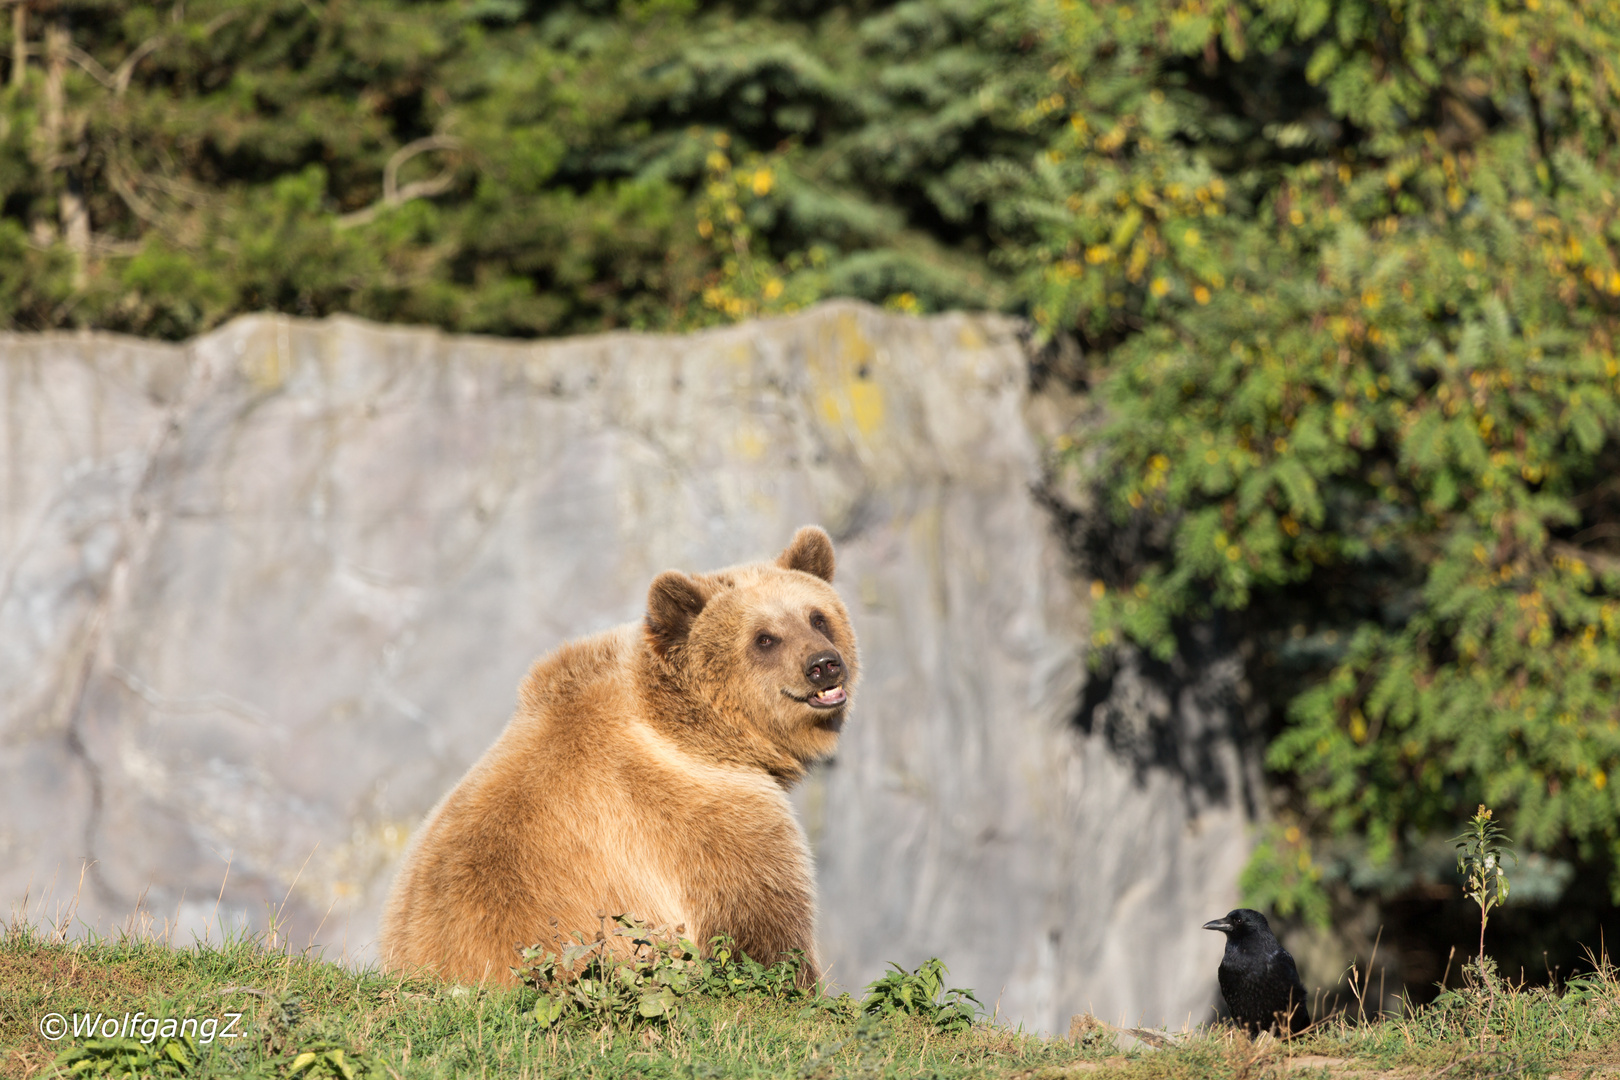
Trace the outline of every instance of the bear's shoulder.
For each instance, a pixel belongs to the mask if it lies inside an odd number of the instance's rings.
[[[541,716],[559,707],[589,708],[629,694],[633,686],[636,651],[639,643],[635,625],[619,627],[563,644],[534,662],[520,686],[520,712]]]

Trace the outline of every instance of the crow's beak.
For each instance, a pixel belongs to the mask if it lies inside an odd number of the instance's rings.
[[[1225,932],[1229,932],[1232,928],[1231,924],[1223,919],[1217,919],[1204,924],[1202,929]]]

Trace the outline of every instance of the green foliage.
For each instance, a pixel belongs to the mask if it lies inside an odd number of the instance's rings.
[[[1076,1018],[1075,1040],[1042,1038],[985,1022],[952,1032],[896,1010],[887,1020],[805,1009],[768,993],[686,997],[691,1019],[683,1026],[643,1025],[629,1031],[587,1023],[556,1024],[537,1032],[534,989],[450,986],[431,978],[357,971],[240,936],[220,945],[178,949],[136,935],[73,944],[15,924],[0,933],[0,1076],[113,1075],[127,1062],[141,1075],[361,1078],[386,1076],[409,1080],[465,1075],[541,1075],[560,1079],[614,1076],[687,1077],[726,1080],[932,1077],[938,1080],[1151,1076],[1169,1080],[1230,1080],[1295,1071],[1301,1064],[1342,1059],[1345,1070],[1375,1075],[1580,1075],[1615,1059],[1620,1050],[1620,982],[1607,960],[1597,960],[1566,987],[1524,990],[1502,982],[1469,984],[1401,1017],[1354,1025],[1331,1018],[1295,1041],[1252,1041],[1221,1026],[1178,1035],[1164,1049],[1119,1051],[1116,1030],[1090,1017]],[[185,1065],[136,1040],[53,1043],[42,1038],[38,1022],[47,1012],[217,1016],[223,1001],[244,1010],[240,1038],[184,1047]]]
[[[1484,964],[1484,936],[1490,909],[1506,900],[1510,888],[1503,861],[1508,856],[1517,861],[1515,853],[1501,846],[1508,839],[1492,820],[1493,812],[1481,804],[1472,820],[1468,830],[1452,839],[1457,851],[1457,868],[1463,883],[1464,895],[1475,902],[1480,910],[1480,947],[1477,960],[1480,965]]]
[[[743,995],[755,995],[782,1002],[797,1002],[815,996],[813,989],[802,986],[803,954],[796,950],[789,955],[767,965],[753,959],[737,950],[730,936],[720,935],[711,939],[709,953],[697,967],[698,977],[692,986],[695,991],[710,997],[721,998]]]
[[[542,1028],[575,1018],[625,1032],[647,1025],[681,1025],[690,1020],[683,1003],[692,994],[719,998],[747,994],[792,1002],[811,995],[799,982],[804,956],[796,952],[767,966],[737,952],[731,940],[723,936],[712,939],[709,957],[702,956],[694,944],[665,928],[652,928],[628,915],[620,914],[590,941],[577,934],[578,940],[555,953],[539,945],[523,950],[523,965],[515,969],[524,982],[542,992],[532,1014]]]
[[[790,1003],[808,1002],[800,1015],[852,1020],[862,1017],[880,1020],[899,1015],[919,1017],[941,1032],[962,1032],[971,1028],[979,1016],[979,1004],[972,991],[944,987],[945,964],[935,957],[911,972],[899,967],[868,986],[866,996],[857,1004],[847,993],[828,999],[802,984],[803,955],[796,952],[767,966],[738,951],[729,936],[713,938],[707,956],[669,927],[651,928],[630,915],[618,915],[590,940],[576,933],[577,942],[554,952],[540,945],[524,949],[522,966],[514,969],[525,984],[541,992],[531,1012],[542,1029],[573,1020],[615,1031],[688,1025],[692,1019],[688,1007],[693,1000],[744,997]]]
[[[133,1038],[94,1038],[64,1049],[55,1060],[56,1067],[68,1075],[107,1077],[172,1077],[185,1076],[193,1072],[200,1058],[199,1049],[191,1038],[173,1038],[145,1043]]]
[[[798,307],[830,293],[920,309],[1013,304],[1010,282],[977,223],[992,201],[982,173],[1036,153],[1040,138],[1020,124],[1017,104],[1045,74],[1031,62],[1026,14],[988,0],[712,5],[361,0],[324,6],[295,0],[202,0],[162,7],[122,0],[23,3],[21,67],[8,24],[0,36],[0,321],[16,330],[85,325],[174,338],[198,332],[239,311],[270,309],[315,316],[344,311],[382,320],[512,335],[694,326]]]
[[[1620,761],[1620,451],[1620,147],[1620,12],[1608,6],[1374,2],[1328,5],[1267,0],[1232,4],[1057,5],[1050,17],[1062,80],[1035,110],[1068,121],[1031,173],[1046,185],[1012,223],[1034,238],[1021,256],[1034,316],[1048,333],[1072,332],[1091,347],[1092,382],[1109,410],[1105,426],[1073,437],[1072,458],[1101,489],[1126,555],[1096,558],[1094,644],[1103,651],[1130,642],[1168,657],[1188,622],[1220,618],[1258,645],[1257,665],[1289,701],[1267,762],[1293,785],[1307,832],[1362,842],[1380,862],[1484,800],[1502,809],[1531,847],[1596,866],[1620,867],[1620,803],[1608,780]],[[1251,894],[1304,903],[1312,878],[1264,844],[1248,877]]]
[[[1484,957],[1466,966],[1464,985],[1443,991],[1434,1002],[1400,1024],[1414,1041],[1473,1040],[1481,1055],[1496,1058],[1498,1063],[1527,1072],[1547,1072],[1557,1051],[1594,1050],[1606,1023],[1592,1024],[1592,1009],[1610,1010],[1620,999],[1620,975],[1607,957],[1588,954],[1590,970],[1569,980],[1562,993],[1550,986],[1527,990],[1500,976],[1492,959]]]
[[[295,1056],[288,1067],[286,1076],[309,1078],[330,1077],[336,1080],[358,1080],[363,1077],[383,1074],[382,1070],[362,1056],[355,1055],[345,1047],[338,1046],[304,1050]]]
[[[899,1014],[922,1017],[940,1031],[965,1031],[974,1024],[982,1007],[972,990],[945,988],[944,977],[948,970],[939,958],[931,958],[911,972],[891,962],[892,971],[870,984],[859,1008],[863,1015],[884,1018]]]
[[[1322,869],[1312,858],[1310,842],[1298,825],[1273,825],[1264,834],[1239,878],[1239,886],[1247,902],[1262,910],[1271,910],[1283,918],[1296,917],[1315,928],[1326,929],[1331,925],[1331,907],[1321,887]]]

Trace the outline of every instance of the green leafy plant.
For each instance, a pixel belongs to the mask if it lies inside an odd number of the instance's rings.
[[[863,1015],[882,1018],[898,1014],[924,1018],[941,1031],[956,1032],[967,1030],[974,1024],[982,1007],[971,989],[945,988],[944,977],[948,970],[941,960],[932,957],[912,972],[891,962],[891,971],[869,985],[859,1007]]]
[[[145,1043],[133,1038],[91,1039],[65,1049],[58,1054],[54,1063],[59,1070],[70,1075],[105,1077],[178,1077],[190,1075],[197,1069],[201,1056],[198,1044],[188,1036]]]
[[[1594,953],[1589,947],[1586,952],[1586,961],[1591,970],[1583,974],[1568,979],[1565,985],[1565,997],[1570,1005],[1590,1004],[1600,1004],[1620,1000],[1620,970],[1614,963],[1607,952]]]
[[[755,960],[736,949],[734,940],[724,934],[711,939],[707,956],[699,957],[695,969],[697,975],[692,985],[694,991],[713,997],[726,997],[747,994],[760,995],[771,999],[791,1002],[814,996],[814,989],[803,986],[801,980],[804,958],[802,952],[795,950],[768,966]]]
[[[587,942],[581,934],[578,941],[555,952],[536,946],[523,950],[524,965],[514,969],[525,983],[542,992],[531,1013],[543,1028],[577,1016],[624,1031],[650,1024],[679,1025],[687,1019],[682,1000],[693,993],[718,998],[750,993],[791,1002],[812,993],[799,984],[804,958],[797,951],[767,966],[738,951],[728,936],[713,938],[708,956],[701,955],[694,944],[669,927],[652,928],[631,916],[620,914]]]
[[[1494,813],[1482,803],[1469,823],[1469,829],[1452,840],[1457,850],[1457,870],[1462,879],[1464,895],[1478,905],[1480,913],[1480,930],[1477,963],[1483,967],[1485,931],[1491,909],[1505,901],[1509,892],[1509,883],[1503,862],[1507,857],[1517,862],[1517,854],[1502,845],[1509,841],[1492,819]]]
[[[683,1025],[688,1018],[687,1003],[694,998],[729,998],[747,995],[784,1003],[808,1001],[800,1015],[822,1015],[841,1020],[882,1019],[899,1014],[921,1017],[941,1032],[962,1032],[972,1027],[982,1007],[971,990],[944,987],[945,964],[934,957],[911,972],[891,963],[894,970],[870,984],[858,1004],[847,992],[831,999],[802,984],[803,954],[796,951],[771,964],[761,964],[738,950],[729,936],[715,936],[706,956],[676,928],[653,928],[629,915],[618,915],[590,940],[582,938],[556,952],[539,945],[523,950],[524,964],[513,969],[525,983],[541,993],[531,1010],[532,1018],[545,1029],[576,1018],[617,1030],[632,1030],[648,1025]]]
[[[627,1030],[648,1023],[679,1023],[682,1017],[678,999],[689,991],[699,960],[695,946],[670,934],[667,928],[651,929],[629,915],[619,915],[590,941],[582,939],[556,953],[537,946],[523,950],[525,965],[515,970],[525,982],[539,990],[542,996],[533,1009],[534,1020],[546,1027],[575,1015],[586,1017],[613,1028]],[[614,947],[629,947],[621,954]]]
[[[288,1067],[287,1076],[310,1080],[326,1076],[334,1080],[359,1080],[364,1077],[378,1075],[384,1072],[363,1055],[358,1055],[346,1046],[319,1046],[299,1051]]]

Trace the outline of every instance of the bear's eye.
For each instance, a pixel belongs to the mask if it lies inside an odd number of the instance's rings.
[[[777,643],[777,639],[769,633],[762,632],[756,635],[755,642],[756,646],[762,649],[768,649],[772,647]]]
[[[827,620],[821,613],[817,612],[812,614],[810,621],[813,628],[824,635],[830,636]]]

